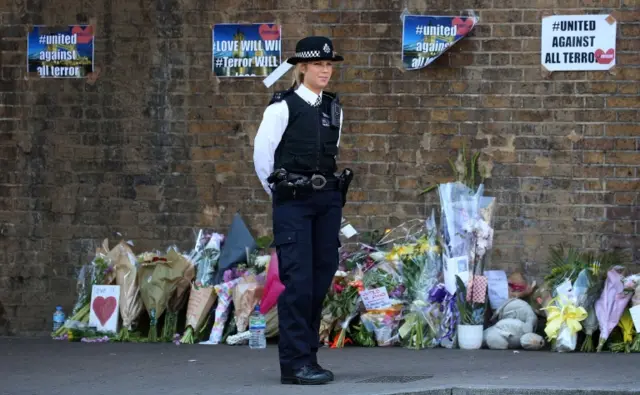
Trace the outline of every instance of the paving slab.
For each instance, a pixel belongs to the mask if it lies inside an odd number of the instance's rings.
[[[264,350],[251,350],[247,346],[150,344],[132,343],[72,343],[40,338],[0,338],[0,394],[15,395],[186,395],[219,395],[242,394],[277,395],[377,395],[389,394],[424,395],[544,395],[551,394],[574,395],[613,395],[640,394],[640,354],[596,354],[477,350],[472,351],[443,349],[411,350],[395,347],[320,349],[320,364],[334,371],[336,381],[320,386],[280,385],[276,345],[270,345]]]

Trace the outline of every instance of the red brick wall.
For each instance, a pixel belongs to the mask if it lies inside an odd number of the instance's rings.
[[[417,189],[451,174],[446,162],[464,142],[483,152],[483,160],[494,165],[487,187],[499,202],[494,264],[510,270],[525,267],[530,274],[543,274],[548,245],[562,240],[586,248],[621,246],[640,256],[636,233],[640,126],[640,3],[636,0],[437,0],[407,1],[411,13],[454,15],[473,8],[481,18],[479,27],[427,69],[404,73],[400,67],[402,1],[388,0],[133,1],[0,1],[0,170],[0,334],[25,334],[49,329],[55,304],[62,303],[68,312],[74,299],[74,268],[87,261],[101,239],[119,232],[136,242],[136,250],[167,247],[171,242],[188,249],[196,227],[208,225],[225,232],[233,213],[240,210],[258,235],[270,230],[269,204],[254,175],[251,159],[253,138],[270,94],[258,80],[217,80],[211,73],[211,25],[220,22],[282,22],[285,56],[291,53],[297,40],[307,34],[329,35],[348,60],[337,72],[331,89],[342,92],[346,117],[340,164],[352,166],[358,172],[345,214],[360,229],[394,224],[427,213],[438,196],[417,197]],[[619,22],[616,72],[559,72],[546,79],[540,69],[540,23],[545,14],[613,12]],[[96,83],[25,78],[26,30],[30,24],[64,24],[91,21],[97,23],[96,64],[102,71]]]

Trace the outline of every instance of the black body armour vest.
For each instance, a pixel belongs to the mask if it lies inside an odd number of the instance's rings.
[[[336,95],[328,92],[323,92],[321,105],[314,107],[310,105],[291,88],[284,92],[279,92],[274,95],[270,104],[284,99],[289,109],[288,125],[275,152],[274,169],[284,169],[291,173],[307,175],[314,173],[320,173],[326,175],[332,175],[337,171],[337,167],[335,158],[338,153],[337,145],[339,134],[341,107]]]

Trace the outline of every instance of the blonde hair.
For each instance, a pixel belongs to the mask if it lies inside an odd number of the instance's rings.
[[[295,66],[293,73],[292,85],[293,87],[297,87],[301,85],[304,81],[304,74],[302,70],[303,64],[298,63]]]

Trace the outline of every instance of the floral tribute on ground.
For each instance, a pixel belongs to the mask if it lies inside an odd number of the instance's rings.
[[[340,263],[324,303],[319,335],[321,343],[328,348],[359,347],[403,347],[416,350],[443,348],[549,350],[557,352],[640,352],[640,275],[628,256],[618,250],[582,251],[562,245],[551,247],[548,272],[539,286],[517,270],[511,273],[491,268],[497,199],[484,195],[484,185],[458,181],[437,185],[440,203],[438,217],[433,210],[428,218],[416,218],[395,227],[373,231],[367,238],[359,234],[355,241],[346,240],[340,250]],[[224,235],[211,229],[197,229],[189,250],[180,251],[176,245],[162,250],[134,252],[134,244],[123,240],[111,248],[105,239],[91,262],[78,270],[77,300],[66,323],[52,335],[56,339],[89,343],[104,342],[171,342],[177,345],[244,345],[249,339],[248,317],[258,304],[267,321],[267,338],[274,343],[278,335],[277,299],[283,288],[278,278],[278,261],[269,236],[255,240],[237,214],[228,234]],[[103,333],[88,325],[92,285],[120,285],[119,333]]]

